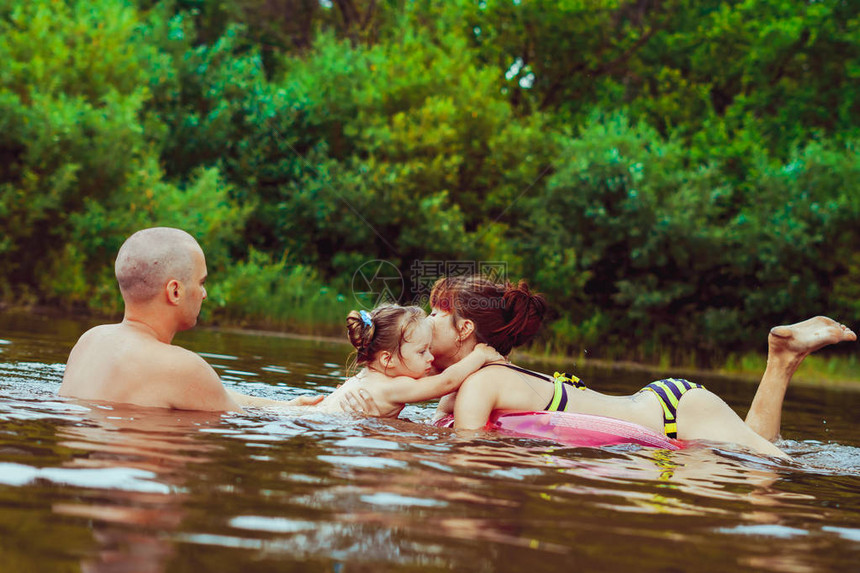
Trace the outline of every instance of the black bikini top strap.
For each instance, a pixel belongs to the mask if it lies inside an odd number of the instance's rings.
[[[485,364],[480,368],[484,368],[490,366],[503,366],[519,372],[539,378],[550,382],[554,381],[553,377],[537,372],[536,372],[510,364],[504,363],[488,363],[490,364]]]

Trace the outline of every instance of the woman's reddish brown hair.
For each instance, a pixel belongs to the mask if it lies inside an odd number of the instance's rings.
[[[507,355],[514,348],[529,342],[537,333],[542,323],[546,310],[546,304],[542,295],[531,292],[526,282],[522,280],[515,285],[509,282],[500,284],[479,276],[443,277],[434,284],[430,296],[430,304],[432,308],[452,313],[456,317],[466,318],[474,322],[478,341],[488,344],[496,349],[501,355]]]

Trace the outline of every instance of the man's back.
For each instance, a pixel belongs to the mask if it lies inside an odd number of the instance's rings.
[[[90,400],[99,400],[157,407],[209,410],[222,410],[237,409],[225,392],[217,375],[201,357],[185,349],[162,342],[142,328],[125,323],[98,326],[83,334],[70,354],[59,395]]]

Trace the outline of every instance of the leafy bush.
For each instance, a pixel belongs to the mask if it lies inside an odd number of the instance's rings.
[[[342,335],[344,331],[345,318],[349,311],[358,306],[360,301],[352,300],[331,290],[322,283],[313,269],[305,266],[290,264],[283,259],[275,261],[267,255],[252,249],[247,260],[236,263],[223,273],[213,276],[209,290],[209,303],[203,307],[202,319],[306,332],[315,334]]]
[[[853,292],[846,285],[855,277],[850,255],[856,244],[857,198],[851,190],[859,165],[852,144],[844,148],[814,143],[797,153],[789,164],[779,165],[760,155],[750,161],[757,166],[745,184],[756,191],[754,199],[737,204],[735,189],[727,183],[719,164],[695,164],[683,147],[662,138],[645,124],[631,125],[623,115],[598,116],[575,138],[566,139],[559,163],[543,192],[530,205],[529,226],[531,241],[526,243],[538,255],[527,262],[527,271],[562,309],[565,319],[585,323],[606,315],[604,336],[609,346],[626,343],[648,355],[647,347],[660,354],[668,346],[712,355],[760,340],[766,326],[819,313],[834,306],[829,297],[833,286],[821,277],[839,277],[840,294]],[[571,345],[595,344],[566,328]],[[850,313],[857,309],[843,294],[840,304]],[[844,257],[833,257],[835,247]]]
[[[28,303],[49,302],[115,314],[121,307],[112,276],[112,259],[125,236],[144,225],[172,225],[187,229],[202,242],[214,278],[212,318],[322,331],[329,322],[339,330],[349,301],[337,299],[363,261],[381,258],[397,265],[408,282],[414,261],[505,261],[510,279],[523,275],[548,294],[556,313],[544,339],[549,347],[623,358],[713,357],[760,342],[768,326],[822,312],[860,321],[858,138],[860,55],[860,4],[838,0],[672,0],[655,4],[629,0],[594,3],[576,0],[325,3],[285,0],[91,2],[35,0],[0,4],[0,296]]]
[[[93,254],[77,245],[71,245],[70,215],[80,211],[86,202],[108,201],[146,160],[147,144],[138,116],[145,96],[145,65],[153,51],[149,45],[135,41],[138,28],[134,9],[110,1],[60,3],[38,0],[8,7],[0,21],[0,57],[5,62],[0,78],[0,153],[3,159],[0,171],[0,224],[4,231],[0,251],[3,279],[16,286],[38,289],[49,273],[60,272],[64,258],[79,266]],[[57,296],[80,298],[81,271],[68,270],[68,284],[58,287]]]

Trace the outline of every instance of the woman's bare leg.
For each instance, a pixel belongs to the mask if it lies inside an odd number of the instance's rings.
[[[678,438],[685,440],[704,440],[728,442],[744,446],[758,453],[776,457],[789,458],[777,446],[754,431],[719,397],[706,389],[691,389],[682,396],[677,409],[678,429]]]
[[[857,339],[856,334],[849,328],[827,317],[819,316],[792,325],[773,327],[768,337],[768,355],[766,368],[745,420],[746,425],[766,439],[772,441],[779,437],[782,407],[788,384],[798,367],[806,356],[822,347],[844,341],[853,341]]]

